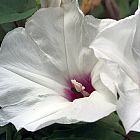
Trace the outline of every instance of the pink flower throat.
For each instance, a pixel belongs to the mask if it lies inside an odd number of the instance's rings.
[[[66,79],[67,86],[68,87],[64,89],[64,92],[67,99],[72,102],[72,101],[76,99],[90,96],[90,94],[94,91],[95,91],[94,87],[93,87],[91,82],[91,78],[90,74],[83,74],[85,75],[80,76],[82,75],[78,76],[75,76],[67,80]]]

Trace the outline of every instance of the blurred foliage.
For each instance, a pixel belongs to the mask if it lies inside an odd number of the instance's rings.
[[[15,28],[20,26],[24,26],[26,19],[32,15],[38,8],[38,3],[34,0],[0,0],[0,42],[1,42],[6,33]]]
[[[27,18],[33,14],[37,9],[37,6],[35,1],[33,0],[19,0],[21,1],[17,0],[1,0],[0,3],[0,24],[12,22],[21,20]]]
[[[33,133],[27,131],[23,129],[18,132],[12,124],[9,124],[3,127],[0,127],[0,140],[140,140],[140,133],[132,132],[127,135],[126,135],[122,125],[116,113],[114,113],[109,116],[95,123],[71,124],[73,125],[61,125],[55,124],[51,126],[42,129]],[[6,33],[13,29],[21,26],[24,27],[27,18],[31,16],[39,7],[40,9],[40,4],[39,0],[0,0],[0,42],[1,42]],[[115,0],[113,1],[117,4],[118,10],[118,18],[123,18],[130,15],[134,14],[137,8],[138,2],[138,0]],[[98,8],[90,13],[96,17],[101,18],[113,18],[109,12],[109,8],[104,6],[106,5],[100,5]]]

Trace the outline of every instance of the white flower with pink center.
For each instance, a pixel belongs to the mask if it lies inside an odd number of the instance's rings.
[[[126,69],[130,67],[131,62],[123,53],[127,48],[126,44],[129,46],[133,42],[126,43],[128,40],[127,36],[131,35],[133,29],[128,26],[126,26],[138,17],[137,15],[127,19],[118,22],[113,20],[99,20],[91,16],[84,16],[82,12],[79,9],[78,2],[74,0],[59,0],[57,1],[50,1],[47,5],[48,8],[43,8],[37,11],[27,22],[24,28],[18,28],[8,33],[4,39],[1,47],[0,56],[0,125],[4,125],[11,122],[15,125],[17,129],[26,128],[27,130],[34,131],[54,123],[62,123],[66,124],[75,123],[80,121],[87,122],[94,122],[108,115],[116,110],[117,100],[117,92],[120,93],[120,99],[122,100],[122,90],[127,91],[126,84],[129,84],[130,90],[138,88],[137,84],[136,73],[137,68],[132,65],[132,69]],[[117,110],[125,124],[127,127],[127,123],[123,118],[121,110],[123,102],[122,102],[117,106]],[[116,41],[111,34],[121,32],[120,39],[118,34]],[[122,27],[127,35],[121,41],[121,34],[123,36]],[[118,43],[122,42],[123,49],[118,50]],[[125,130],[130,131],[130,126]],[[130,121],[132,126],[134,122]],[[123,114],[126,116],[127,112]],[[130,79],[131,76],[134,80]],[[116,50],[113,53],[112,50]],[[126,81],[123,79],[129,79]],[[131,75],[126,75],[126,73]]]
[[[91,42],[98,32],[98,29],[92,27],[90,17],[85,17],[80,10],[76,1],[66,0],[60,6],[41,9],[34,14],[27,22],[25,28],[18,28],[8,33],[3,41],[0,56],[0,107],[1,105],[0,114],[0,124],[4,125],[11,121],[15,125],[17,129],[26,128],[27,130],[34,131],[56,122],[59,123],[75,123],[80,121],[89,122],[93,122],[110,114],[116,109],[115,100],[116,102],[116,91],[113,93],[105,87],[100,78],[100,72],[101,68],[104,64],[104,62],[99,62],[95,56],[93,50],[88,47]]]

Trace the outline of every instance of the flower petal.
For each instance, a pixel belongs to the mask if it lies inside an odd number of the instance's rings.
[[[46,108],[51,113],[49,105],[55,105],[59,102],[63,103],[67,101],[63,96],[63,89],[65,88],[64,83],[64,76],[60,69],[55,66],[55,64],[51,63],[47,57],[42,52],[39,48],[26,33],[25,29],[21,28],[17,28],[6,35],[5,39],[4,39],[0,53],[0,106],[2,107],[0,110],[0,125],[4,125],[11,121],[9,120],[17,117],[25,111],[29,109],[31,110],[37,104],[45,102]],[[51,98],[51,103],[48,102]],[[55,100],[52,99],[56,96]],[[52,109],[52,114],[54,111]],[[56,102],[53,104],[52,102]],[[47,114],[47,110],[45,113]]]
[[[45,77],[50,78],[62,84],[64,84],[64,74],[62,70],[63,65],[60,66],[62,66],[61,68],[56,66],[56,63],[58,63],[58,61],[52,61],[50,57],[44,54],[40,49],[32,40],[28,35],[25,30],[24,28],[18,28],[8,33],[4,39],[2,43],[0,54],[0,66],[11,70],[20,75],[22,75],[27,78],[31,79],[31,78],[30,74],[26,74],[29,72],[33,74],[39,75]],[[34,79],[32,79],[36,82],[39,82],[34,75]],[[25,75],[24,73],[25,71]]]
[[[63,97],[63,87],[54,81],[40,76],[37,76],[39,81],[40,78],[45,83],[47,84],[44,86],[35,82],[32,80],[26,78],[26,73],[24,73],[25,77],[9,70],[4,68],[0,68],[0,107],[1,105],[0,114],[0,125],[3,125],[9,122],[13,118],[20,116],[20,114],[24,114],[25,111],[29,109],[30,111],[36,109],[33,107],[39,104],[43,104],[45,108],[45,110],[43,110],[43,106],[40,106],[40,110],[42,107],[42,112],[44,112],[44,114],[40,114],[40,117],[44,117],[41,115],[47,115],[49,111],[49,113],[53,113],[54,111],[51,107],[55,106],[55,110],[59,109],[59,104],[56,103],[61,103],[70,102]],[[25,121],[30,121],[30,119],[26,117]],[[22,117],[20,121],[24,123],[23,121],[24,117],[23,119]],[[30,74],[31,77],[35,75],[31,74]],[[20,125],[19,121],[17,125],[17,126]]]
[[[93,42],[91,46],[95,51],[95,55],[99,58],[105,59],[111,61],[117,66],[118,63],[118,71],[114,66],[114,69],[111,65],[107,65],[107,66],[103,71],[103,73],[101,73],[101,77],[102,81],[106,81],[103,83],[107,86],[108,84],[104,76],[108,76],[113,80],[115,84],[118,88],[118,92],[120,97],[118,102],[117,111],[123,123],[127,133],[132,130],[133,131],[140,131],[140,115],[139,111],[140,93],[139,87],[140,81],[139,75],[140,73],[139,69],[140,65],[139,36],[139,24],[140,13],[139,9],[135,15],[119,21],[113,24],[107,28],[102,32],[101,31],[97,37]]]
[[[98,58],[104,58],[115,62],[119,64],[128,75],[137,82],[139,82],[140,80],[139,76],[138,76],[140,72],[139,69],[139,63],[138,65],[137,61],[139,61],[138,57],[136,62],[135,56],[137,54],[133,53],[133,49],[135,48],[136,30],[138,30],[138,26],[137,28],[135,27],[140,25],[136,23],[137,19],[138,18],[140,17],[138,13],[137,15],[131,16],[121,20],[111,25],[102,32],[100,32],[100,33],[92,44],[91,47],[92,48],[95,50],[95,53]],[[137,36],[138,38],[138,33]],[[138,44],[137,42],[136,44]]]
[[[117,111],[123,123],[127,133],[132,130],[135,131],[140,131],[139,123],[140,113],[138,112],[139,102],[140,99],[138,94],[140,94],[139,86],[119,67],[119,65],[113,62],[102,60],[99,64],[98,62],[95,68],[96,70],[94,73],[93,71],[93,77],[96,77],[96,78],[92,80],[94,87],[109,101],[114,101],[114,105],[115,103],[117,106]],[[118,97],[119,101],[118,102],[112,98],[111,98],[110,94],[111,95],[109,91],[110,91],[115,94],[116,100]],[[98,72],[100,74],[100,79],[96,76],[98,76]],[[98,68],[100,70],[98,71],[97,71]],[[117,94],[116,92],[118,92],[118,96]]]
[[[86,28],[86,31],[89,35],[90,42],[89,40],[90,43],[93,42],[93,41],[96,37],[97,34],[101,32],[105,29],[109,27],[114,25],[117,21],[112,19],[98,19],[92,16],[92,15],[89,15],[85,16],[86,23],[85,21],[86,25],[87,24],[85,28]]]
[[[106,97],[105,99],[103,95],[98,92],[97,93],[96,91],[92,93],[90,97],[84,98],[78,99],[80,100],[76,100],[71,104],[73,104],[71,108],[65,113],[70,120],[75,120],[87,122],[93,122],[98,120],[108,115],[114,111],[115,111],[116,107],[117,106],[112,103],[106,100]]]
[[[76,36],[75,32],[70,31],[69,33],[65,33],[65,30],[67,30],[68,26],[72,26],[76,24],[76,26],[78,26],[80,21],[82,20],[81,15],[79,16],[78,10],[75,4],[71,3],[67,5],[69,6],[68,11],[69,12],[64,11],[64,8],[59,7],[55,8],[50,8],[42,9],[38,11],[30,18],[26,24],[25,30],[26,30],[31,37],[39,47],[42,52],[52,58],[51,59],[51,60],[57,62],[56,65],[58,67],[63,66],[63,69],[64,73],[71,71],[72,68],[76,71],[75,58],[78,54],[72,53],[78,48],[76,40],[74,37]],[[69,37],[74,36],[73,40],[70,37],[68,42],[67,35],[65,34],[69,34]],[[75,66],[71,68],[71,62]],[[69,46],[67,44],[72,41]],[[71,14],[71,11],[73,11],[73,14]],[[65,17],[65,14],[69,14],[67,15]],[[66,20],[65,22],[65,18],[67,18]],[[77,29],[76,27],[77,31],[79,28]],[[79,33],[76,34],[79,35]],[[77,21],[78,23],[75,22]]]
[[[50,114],[50,116],[47,116],[41,119],[30,123],[25,125],[24,128],[28,129],[26,130],[34,131],[42,128],[53,123],[57,123],[68,124],[75,123],[80,121],[87,122],[93,122],[98,120],[108,115],[112,112],[115,111],[116,107],[115,105],[105,100],[105,99],[100,93],[94,92],[90,97],[78,99],[73,102],[65,104],[66,107],[59,111],[53,114]],[[22,118],[26,117],[25,118],[27,117],[26,115]],[[39,111],[38,112],[39,114]]]
[[[18,115],[9,120],[9,122],[13,123],[16,127],[19,130],[23,128],[25,128],[30,131],[35,131],[36,127],[34,128],[31,127],[35,124],[34,123],[39,122],[37,125],[41,125],[43,124],[38,121],[40,121],[40,119],[47,118],[51,118],[51,121],[53,121],[53,117],[52,117],[50,116],[54,116],[57,112],[61,111],[62,109],[67,107],[70,103],[64,98],[60,96],[55,95],[53,96],[47,96],[42,101],[32,105],[33,106],[27,106],[29,107]],[[44,122],[44,125],[43,128],[51,124],[48,122]],[[29,128],[25,127],[29,125],[30,126]],[[11,108],[8,109],[11,110]],[[56,122],[51,122],[54,123]],[[58,117],[60,117],[59,115]]]
[[[139,126],[136,130],[136,124],[137,126],[139,121],[140,115],[139,111],[140,103],[140,90],[138,84],[137,84],[122,70],[118,73],[120,74],[115,77],[118,77],[117,83],[117,87],[119,96],[119,100],[117,104],[117,112],[125,128],[126,132],[127,133],[132,130],[133,131],[140,131],[140,127]]]
[[[98,62],[93,69],[92,74],[91,72],[92,80],[92,84],[97,91],[105,97],[108,101],[113,103],[116,104],[117,98],[117,91],[115,83],[115,79],[112,79],[116,76],[117,78],[117,75],[114,76],[112,73],[114,72],[116,75],[118,70],[117,68],[116,70],[116,64],[114,67],[114,64],[108,61],[108,62],[103,60],[99,60]],[[112,71],[113,69],[113,72]]]
[[[121,95],[118,103],[117,110],[118,113],[120,118],[122,121],[125,128],[126,132],[127,133],[131,131],[136,131],[140,132],[140,110],[139,112],[140,104],[140,89],[135,89],[127,91],[125,93],[121,93]]]
[[[62,123],[66,124],[75,123],[80,121],[89,122],[93,122],[102,118],[108,115],[116,109],[115,100],[115,96],[108,91],[106,87],[103,86],[103,84],[99,84],[102,82],[98,82],[96,87],[97,89],[100,93],[96,92],[93,92],[90,97],[78,99],[73,102],[69,102],[64,98],[60,96],[61,94],[61,90],[60,92],[50,89],[41,86],[26,79],[17,76],[11,72],[7,71],[10,73],[6,77],[11,77],[11,80],[8,78],[9,84],[7,85],[8,89],[6,89],[15,93],[10,94],[12,93],[7,92],[7,95],[4,87],[4,94],[0,94],[5,96],[0,99],[4,102],[2,103],[7,103],[9,100],[9,105],[3,108],[0,118],[1,118],[3,125],[7,123],[7,122],[11,122],[15,125],[18,130],[24,127],[25,128],[30,131],[34,131],[40,129],[53,123]],[[14,100],[10,100],[12,95]],[[2,80],[4,84],[4,79],[2,79]],[[51,86],[54,86],[53,82]],[[15,96],[20,98],[14,98]],[[22,93],[22,96],[19,95]],[[3,119],[7,117],[5,120]],[[26,90],[29,89],[30,91]],[[4,73],[1,74],[4,75]],[[7,80],[6,83],[8,83]],[[12,89],[15,88],[14,90]],[[23,110],[21,111],[18,110]]]
[[[94,39],[98,32],[98,28],[92,28],[91,23],[89,18],[84,16],[84,15],[79,9],[79,7],[77,1],[73,0],[64,0],[62,3],[61,7],[54,8],[50,8],[42,9],[38,11],[30,18],[26,24],[26,25],[25,29],[34,41],[39,47],[43,53],[50,57],[52,61],[59,62],[55,64],[58,68],[62,65],[63,65],[63,73],[68,73],[71,75],[73,75],[79,72],[83,71],[87,71],[87,66],[85,66],[87,64],[89,67],[89,61],[92,57],[93,61],[90,61],[90,67],[94,65],[97,61],[92,51],[88,47],[92,40]],[[81,65],[84,65],[82,68]],[[91,36],[89,35],[94,34]]]
[[[77,62],[78,60],[77,64],[79,69],[79,73],[83,73],[81,74],[87,73],[85,74],[90,73],[92,72],[90,71],[92,71],[94,66],[95,66],[98,61],[94,54],[94,51],[92,49],[88,48],[82,48],[80,52],[79,50],[79,57],[76,58],[78,59]]]

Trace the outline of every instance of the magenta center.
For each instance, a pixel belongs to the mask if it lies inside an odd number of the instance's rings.
[[[72,101],[79,98],[83,98],[84,97],[82,93],[76,91],[76,89],[75,89],[73,84],[72,84],[71,80],[75,80],[80,83],[85,87],[85,91],[89,93],[90,94],[94,91],[95,91],[94,87],[92,86],[91,79],[91,75],[89,74],[82,74],[84,75],[74,76],[70,78],[71,79],[66,80],[67,86],[68,87],[64,89],[64,91],[66,98],[70,101]]]

